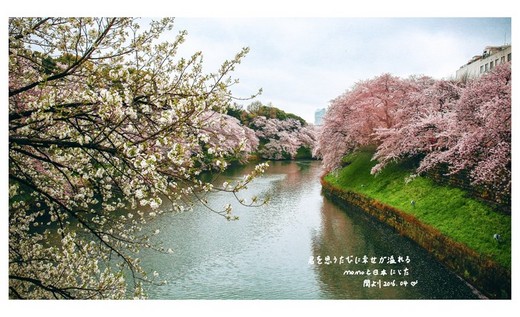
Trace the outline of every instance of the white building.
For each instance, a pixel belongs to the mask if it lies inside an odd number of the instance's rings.
[[[487,72],[491,70],[500,64],[511,61],[511,45],[505,45],[503,46],[489,46],[485,48],[482,55],[477,55],[472,58],[468,63],[462,66],[456,73],[456,80],[463,80],[478,77]]]
[[[326,110],[327,109],[323,108],[315,111],[315,117],[314,124],[318,126],[323,124],[323,118],[326,112]]]

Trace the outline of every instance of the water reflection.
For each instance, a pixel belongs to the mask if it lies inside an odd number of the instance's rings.
[[[142,256],[142,264],[148,272],[157,271],[168,283],[161,287],[150,286],[147,290],[151,298],[170,299],[337,299],[360,298],[469,298],[473,296],[464,283],[459,280],[412,243],[383,226],[368,219],[363,214],[349,209],[345,211],[322,196],[319,178],[321,167],[320,162],[309,161],[305,162],[273,162],[265,175],[254,182],[242,197],[270,195],[271,200],[268,205],[258,208],[248,208],[232,202],[234,213],[240,217],[239,221],[229,222],[200,206],[195,206],[194,211],[178,214],[163,214],[150,223],[154,229],[158,227],[161,233],[155,237],[167,248],[173,248],[174,254],[161,254],[144,250]],[[420,282],[413,288],[394,288],[382,289],[362,288],[363,277],[347,277],[343,275],[346,265],[311,265],[308,260],[317,256],[345,256],[350,255],[409,255],[412,260],[410,267],[412,277]],[[234,167],[215,180],[217,184],[239,178],[253,169],[254,165]],[[216,208],[231,201],[231,197],[224,193],[212,193],[207,197]]]
[[[390,228],[372,219],[354,206],[338,205],[325,198],[321,209],[322,229],[312,238],[312,247],[314,259],[319,256],[323,259],[326,255],[339,257],[344,255],[345,259],[343,264],[336,263],[317,265],[313,265],[329,297],[338,299],[351,298],[361,299],[366,298],[397,299],[476,298],[469,287],[454,274],[450,272],[430,255],[410,240],[399,235]],[[362,270],[365,274],[367,270],[372,273],[376,270],[379,275],[349,275],[354,272]],[[404,281],[418,283],[414,286],[399,284]],[[384,286],[384,281],[389,282],[395,281],[395,286]],[[392,255],[396,264],[389,264],[389,259]],[[369,263],[363,263],[363,258],[366,254]],[[367,287],[366,280],[370,280],[371,287]],[[403,262],[399,263],[399,256],[403,257]],[[354,263],[357,256],[360,263]],[[380,275],[384,269],[387,275]],[[348,264],[347,257],[353,262]],[[374,256],[376,264],[371,261]],[[407,264],[406,257],[411,261]],[[381,262],[381,257],[387,257]]]

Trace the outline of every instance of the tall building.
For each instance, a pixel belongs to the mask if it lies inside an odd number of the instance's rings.
[[[500,64],[511,61],[511,45],[504,45],[502,46],[487,46],[484,50],[482,55],[477,55],[470,59],[465,65],[461,66],[459,70],[456,71],[456,80],[463,80],[478,77],[491,70]]]
[[[323,123],[323,118],[326,112],[326,108],[322,108],[315,111],[315,117],[314,124],[317,125],[322,125]]]

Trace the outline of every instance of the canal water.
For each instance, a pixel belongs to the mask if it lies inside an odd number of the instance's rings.
[[[237,221],[228,221],[201,206],[195,206],[193,211],[175,214],[162,214],[148,224],[161,230],[155,238],[165,247],[174,249],[172,254],[162,254],[148,250],[141,254],[143,267],[148,271],[159,273],[159,279],[168,281],[165,285],[147,287],[148,298],[157,299],[408,299],[468,299],[477,297],[469,286],[410,240],[401,236],[388,227],[373,220],[354,207],[340,207],[323,196],[319,179],[322,169],[319,161],[297,161],[293,162],[271,162],[265,175],[255,180],[246,192],[240,193],[240,197],[249,198],[254,195],[271,197],[269,204],[258,208],[243,207],[227,193],[212,193],[207,198],[213,207],[223,207],[227,202],[233,205],[235,214],[241,218]],[[253,164],[232,169],[218,179],[217,183],[240,178],[253,169]]]

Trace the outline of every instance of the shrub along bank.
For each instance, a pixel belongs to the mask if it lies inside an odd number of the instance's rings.
[[[365,148],[344,158],[345,166],[337,173],[326,175],[322,180],[324,192],[334,199],[357,205],[370,214],[393,227],[402,234],[407,236],[432,253],[441,261],[478,288],[490,297],[510,298],[511,242],[511,217],[496,211],[491,207],[468,196],[466,192],[457,188],[440,185],[428,178],[420,176],[410,179],[412,168],[408,163],[391,164],[376,176],[370,174],[370,170],[377,163],[371,160],[374,151]],[[494,238],[494,234],[500,234],[500,241]]]

